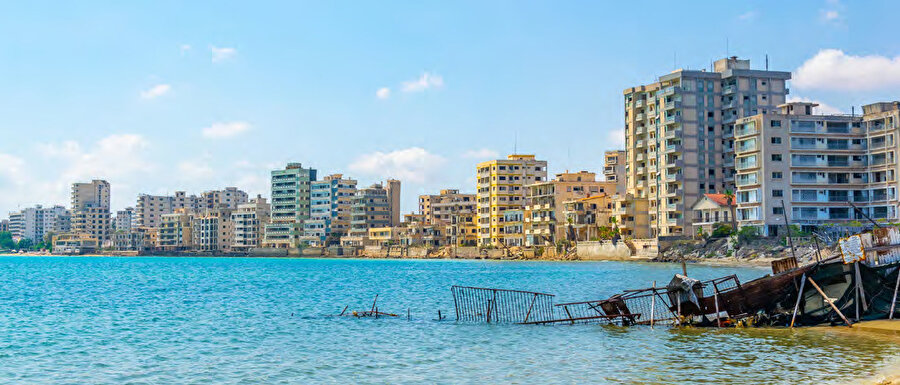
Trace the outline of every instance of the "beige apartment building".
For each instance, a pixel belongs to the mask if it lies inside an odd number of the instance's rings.
[[[778,106],[784,103],[788,92],[786,82],[792,75],[788,72],[751,69],[749,61],[731,57],[716,61],[711,71],[680,69],[659,77],[655,83],[624,89],[626,150],[626,193],[632,196],[635,202],[642,199],[649,200],[649,236],[688,235],[693,217],[684,213],[705,193],[723,192],[734,187],[734,124],[739,118],[776,111]]]
[[[460,193],[458,189],[444,189],[437,195],[419,195],[419,212],[423,215],[425,224],[450,224],[455,216],[464,213],[474,213],[476,210],[476,195]]]
[[[615,222],[611,225],[618,229],[621,236],[631,238],[648,238],[651,236],[650,231],[650,215],[649,210],[650,202],[648,198],[638,199],[626,194],[613,200],[613,207],[612,218],[615,218]]]
[[[230,252],[234,237],[234,224],[232,221],[232,210],[228,208],[223,207],[215,209],[204,209],[194,215],[191,223],[193,240],[193,245],[195,250],[210,252]]]
[[[209,209],[215,209],[224,208],[234,210],[240,205],[248,202],[249,197],[247,193],[235,187],[227,187],[222,190],[215,190],[207,191],[201,194],[201,202],[204,208]]]
[[[72,184],[71,203],[72,211],[71,226],[72,232],[89,236],[97,240],[100,245],[111,240],[110,195],[110,184],[104,180],[94,180],[87,183],[76,183]]]
[[[390,192],[381,184],[374,184],[369,187],[358,189],[352,199],[350,229],[347,235],[342,237],[340,241],[342,246],[355,246],[359,247],[367,245],[369,240],[370,229],[377,228],[388,228],[397,227],[392,224],[394,210],[399,214],[399,207],[394,208]],[[399,186],[395,186],[393,190],[399,194]]]
[[[625,169],[626,152],[623,150],[616,150],[614,151],[606,151],[604,155],[604,168],[603,172],[605,180],[608,182],[615,182],[616,186],[615,191],[607,192],[611,195],[626,193],[626,182]]]
[[[594,240],[600,236],[600,227],[610,227],[610,218],[612,215],[613,201],[610,195],[606,194],[600,194],[582,198],[571,200],[564,202],[564,206],[563,213],[565,220],[562,225],[565,230],[565,239],[577,242]]]
[[[614,193],[617,183],[610,181],[597,181],[595,173],[584,171],[572,173],[568,172],[557,174],[554,180],[538,182],[525,186],[526,196],[525,215],[524,219],[525,227],[526,246],[547,245],[555,244],[559,240],[566,240],[566,219],[564,213],[564,202],[596,195]]]
[[[166,251],[182,251],[191,249],[194,245],[193,227],[193,220],[194,214],[186,209],[177,209],[174,213],[164,214],[161,218],[157,233],[157,247]]]
[[[875,220],[897,221],[898,123],[900,119],[900,102],[870,104],[863,107],[863,115],[814,115],[815,103],[789,103],[781,105],[779,111],[773,111],[738,120],[735,131],[736,151],[737,218],[740,226],[754,226],[762,235],[775,236],[784,232],[785,217],[793,224],[811,228],[828,223],[867,222],[867,216]],[[861,210],[858,214],[851,206],[851,202]]]
[[[271,207],[265,198],[258,196],[248,203],[240,204],[232,214],[232,221],[234,228],[234,236],[231,249],[237,251],[246,251],[250,249],[260,247],[264,236],[265,223],[269,221],[271,211]]]
[[[504,159],[487,161],[478,164],[476,170],[478,246],[524,245],[524,236],[523,232],[515,233],[508,232],[522,226],[522,223],[510,223],[510,220],[525,216],[522,212],[526,204],[526,191],[525,186],[539,182],[547,181],[547,161],[537,160],[534,155],[525,155],[513,154]]]

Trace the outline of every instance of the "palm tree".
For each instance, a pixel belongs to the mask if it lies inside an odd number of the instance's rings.
[[[735,196],[732,190],[729,189],[725,191],[724,195],[728,203],[729,210],[731,215],[731,223],[733,231],[736,234],[738,230],[737,227],[735,207],[734,202],[735,204]]]

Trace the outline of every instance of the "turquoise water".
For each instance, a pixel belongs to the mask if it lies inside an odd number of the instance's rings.
[[[834,331],[769,329],[732,330],[648,328],[644,327],[477,325],[434,321],[438,308],[452,317],[453,304],[449,289],[452,284],[523,289],[557,294],[557,302],[603,298],[627,288],[648,286],[652,280],[667,282],[681,267],[667,264],[456,261],[185,258],[0,257],[0,383],[569,383],[675,383],[679,377],[690,383],[803,383],[848,381],[848,373],[867,378],[900,354],[898,340]],[[404,314],[409,308],[413,320],[332,318],[348,304],[351,310],[368,308],[378,293],[380,310]],[[767,269],[688,266],[691,276],[709,278],[737,273],[743,282],[767,273]]]

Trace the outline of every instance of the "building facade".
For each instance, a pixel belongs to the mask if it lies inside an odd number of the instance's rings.
[[[310,218],[310,191],[311,183],[316,180],[316,169],[303,168],[301,163],[289,163],[285,169],[271,171],[271,223],[267,224],[265,228],[264,247],[277,248],[290,248],[299,246],[299,241],[303,231],[303,223]]]
[[[715,61],[712,71],[680,70],[661,76],[653,83],[624,90],[626,151],[626,193],[632,195],[634,199],[648,199],[650,236],[684,235],[690,228],[692,217],[684,214],[704,193],[722,192],[734,188],[734,124],[740,118],[778,110],[777,106],[785,102],[788,91],[785,84],[792,74],[787,72],[750,69],[750,61],[732,57]]]
[[[24,209],[10,214],[10,219],[8,223],[8,228],[14,240],[28,239],[35,243],[44,242],[51,234],[57,234],[71,231],[71,212],[64,207],[58,205],[51,207],[43,207],[37,204],[37,206]]]
[[[75,233],[87,235],[96,239],[100,245],[107,241],[111,241],[110,194],[110,184],[104,180],[94,180],[87,183],[73,183],[71,197],[72,217],[71,231]]]
[[[582,171],[575,173],[559,173],[553,180],[538,182],[525,186],[526,195],[525,216],[525,234],[527,246],[544,245],[553,245],[559,240],[566,240],[566,218],[564,214],[564,202],[596,195],[615,193],[617,182],[609,181],[597,181],[595,173]]]
[[[232,210],[224,206],[216,209],[206,209],[194,214],[191,223],[192,238],[193,249],[208,252],[230,252],[234,237],[234,225],[232,221]]]
[[[389,197],[387,189],[381,184],[374,184],[367,188],[358,189],[352,200],[350,229],[347,235],[341,238],[341,245],[348,246],[365,246],[369,238],[369,229],[396,227],[391,225],[392,221],[391,201]]]
[[[129,207],[125,209],[117,211],[114,223],[114,229],[116,232],[121,231],[130,231],[133,226],[135,210],[134,208]]]
[[[232,214],[232,221],[234,228],[234,236],[231,248],[236,251],[247,251],[261,246],[264,235],[265,224],[270,221],[271,207],[265,198],[259,196],[248,203],[241,204]]]
[[[616,187],[614,192],[607,192],[611,195],[620,194],[625,194],[626,190],[626,183],[625,166],[626,152],[623,150],[617,150],[613,151],[606,151],[604,155],[604,167],[603,172],[605,181],[610,182],[616,182]]]
[[[478,246],[505,245],[524,243],[523,233],[513,234],[505,232],[504,212],[508,210],[523,210],[526,204],[526,193],[525,186],[546,180],[547,174],[547,161],[537,160],[534,155],[521,155],[513,154],[504,159],[483,162],[478,164],[476,170],[476,198],[478,234]]]
[[[176,212],[162,215],[157,234],[157,247],[162,250],[167,251],[183,251],[192,249],[194,245],[193,227],[193,220],[194,214],[185,209],[178,209]]]
[[[786,221],[811,229],[826,224],[867,221],[867,216],[875,220],[894,221],[898,219],[897,173],[900,166],[897,158],[900,115],[900,102],[863,105],[863,115],[814,115],[815,103],[786,103],[779,110],[760,114],[739,120],[735,130],[736,152],[737,218],[740,226],[754,226],[761,235],[776,236],[783,232]],[[857,213],[850,203],[861,209]]]
[[[311,200],[310,219],[304,222],[303,226],[304,234],[302,240],[314,246],[326,246],[340,243],[340,238],[346,235],[350,228],[352,199],[356,192],[357,181],[352,179],[345,179],[342,174],[333,174],[325,177],[320,181],[311,182]]]

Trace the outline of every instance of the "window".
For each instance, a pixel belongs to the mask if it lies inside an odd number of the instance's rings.
[[[782,122],[779,120],[774,120],[770,121],[770,127],[778,127],[780,128],[782,126]]]
[[[782,141],[781,137],[771,137],[771,143],[774,144],[781,144],[782,142]]]
[[[773,191],[772,189],[772,197],[783,197],[783,190],[778,189],[774,189]]]
[[[782,172],[772,172],[772,179],[782,179],[783,175]]]
[[[773,207],[772,212],[777,215],[782,215],[784,212],[782,207]]]
[[[782,154],[772,154],[771,157],[772,161],[774,161],[778,162],[782,161]]]

